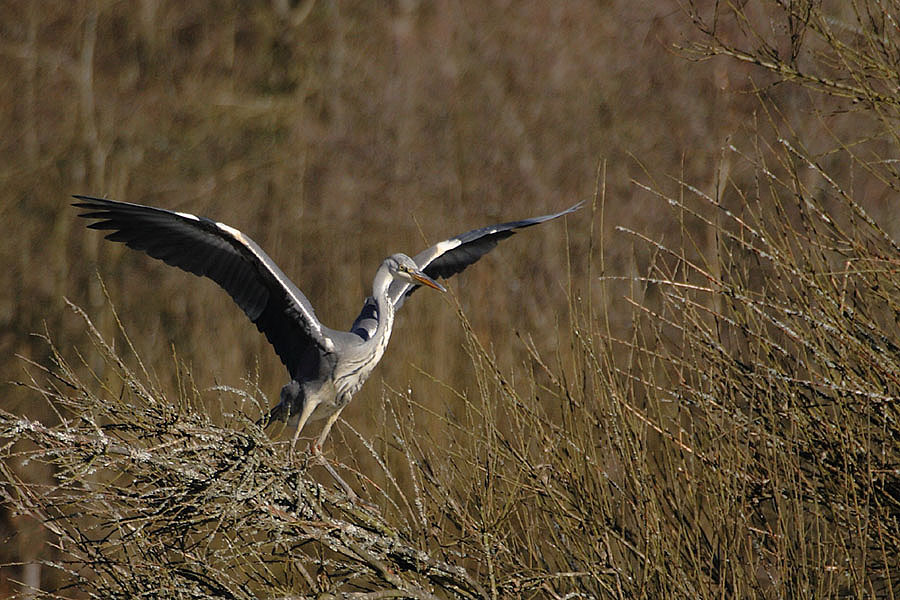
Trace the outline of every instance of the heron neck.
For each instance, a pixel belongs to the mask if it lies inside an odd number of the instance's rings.
[[[379,344],[383,347],[386,346],[392,330],[395,308],[388,296],[389,287],[392,280],[390,273],[386,266],[382,266],[376,275],[373,285],[373,297],[375,300],[377,308],[377,323],[375,333],[370,339],[374,343]]]

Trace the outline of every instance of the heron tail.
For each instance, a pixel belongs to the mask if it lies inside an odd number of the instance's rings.
[[[270,410],[266,416],[260,418],[256,424],[264,428],[268,428],[273,422],[277,421],[286,422],[293,414],[297,412],[301,403],[299,401],[302,395],[300,383],[295,380],[293,380],[282,388],[280,396],[280,402]]]

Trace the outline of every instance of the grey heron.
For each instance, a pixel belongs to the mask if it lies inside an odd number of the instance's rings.
[[[280,420],[295,428],[292,449],[308,420],[327,419],[313,449],[317,454],[344,407],[361,387],[383,355],[390,337],[396,312],[416,289],[422,285],[446,292],[436,280],[458,274],[516,231],[566,215],[580,208],[582,202],[557,213],[475,229],[440,242],[412,257],[399,253],[386,258],[376,272],[371,295],[365,299],[361,312],[348,332],[328,328],[319,321],[309,300],[254,241],[233,227],[204,217],[152,207],[76,194],[73,206],[86,210],[78,216],[92,220],[88,228],[110,231],[105,237],[194,274],[207,277],[224,289],[270,342],[291,376],[291,381],[281,389],[280,401],[270,412],[264,424]]]

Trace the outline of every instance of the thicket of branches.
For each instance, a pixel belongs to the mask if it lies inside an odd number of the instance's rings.
[[[64,597],[461,597],[770,598],[896,597],[900,591],[900,368],[900,247],[863,208],[878,193],[892,202],[900,184],[897,168],[900,53],[897,8],[873,1],[832,8],[816,2],[688,8],[701,35],[685,52],[695,60],[723,55],[759,66],[757,120],[735,135],[722,153],[713,190],[682,180],[639,182],[679,224],[677,237],[661,240],[622,227],[615,241],[600,238],[607,204],[602,171],[592,212],[569,231],[592,240],[585,270],[570,273],[569,322],[560,324],[558,355],[541,354],[524,332],[515,341],[530,351],[528,363],[504,371],[461,311],[459,320],[477,387],[466,392],[445,381],[448,409],[434,413],[411,392],[385,391],[379,410],[390,416],[381,435],[362,443],[380,471],[363,473],[354,463],[332,465],[362,498],[352,501],[319,468],[295,459],[253,423],[268,403],[258,390],[197,390],[185,371],[178,395],[163,395],[132,352],[111,347],[84,317],[105,369],[102,377],[55,350],[51,366],[30,365],[32,394],[58,410],[60,424],[50,426],[7,412],[0,413],[3,458],[51,468],[53,485],[25,483],[4,466],[4,502],[43,524],[59,551],[47,564],[69,583],[52,593]],[[811,141],[792,128],[779,103],[784,85],[798,85],[825,132]],[[615,273],[604,259],[605,244],[632,241],[640,273]],[[210,394],[241,398],[240,409],[213,418],[205,408]],[[623,338],[611,331],[608,305],[631,312],[631,334]]]

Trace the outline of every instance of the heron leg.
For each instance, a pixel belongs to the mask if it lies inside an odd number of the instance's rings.
[[[331,428],[338,418],[344,407],[342,407],[330,415],[319,437],[312,447],[313,456],[314,460],[318,461],[328,472],[352,502],[361,505],[370,510],[379,511],[377,506],[367,502],[357,495],[348,483],[347,484],[331,465],[322,453],[322,446]]]
[[[354,502],[362,502],[361,498],[357,495],[351,487],[345,482],[322,454],[320,450],[318,452],[313,448],[315,462],[316,461],[325,468],[335,481],[343,490],[346,495]]]
[[[321,454],[322,447],[326,438],[332,427],[340,415],[344,407],[341,407],[332,414],[328,418],[321,433],[313,447],[313,453],[317,455]]]
[[[295,432],[292,439],[291,446],[292,452],[295,447],[301,432],[310,417],[318,404],[310,398],[305,398],[302,409],[297,424]]]

